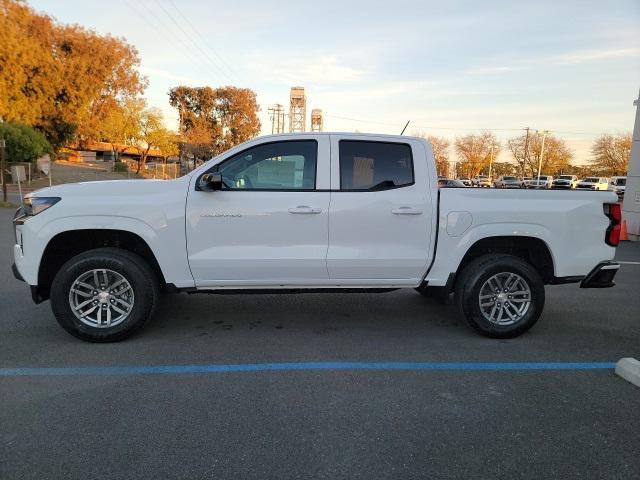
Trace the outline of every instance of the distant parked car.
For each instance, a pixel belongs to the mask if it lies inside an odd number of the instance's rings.
[[[559,177],[553,180],[551,188],[556,189],[575,189],[578,182],[578,179],[576,175],[560,175]]]
[[[520,181],[520,187],[523,188],[527,188],[528,183],[534,178],[530,177],[522,177]]]
[[[475,177],[474,177],[472,181],[473,186],[480,187],[491,187],[491,178],[485,175],[479,175]]]
[[[462,182],[466,187],[470,187],[473,186],[472,182],[469,178],[465,177],[457,179]]]
[[[495,188],[520,188],[521,181],[518,177],[514,176],[501,176],[495,180],[494,184]]]
[[[533,189],[550,189],[552,185],[553,181],[553,177],[548,175],[541,175],[538,177],[536,177],[529,181],[526,188]]]
[[[439,178],[438,181],[438,187],[441,188],[466,188],[466,185],[461,181],[457,179]]]
[[[611,181],[608,189],[616,194],[621,201],[624,197],[626,187],[626,183],[627,177],[625,176],[615,176],[611,177]]]
[[[587,177],[577,183],[576,189],[581,190],[608,190],[608,179],[604,177]]]

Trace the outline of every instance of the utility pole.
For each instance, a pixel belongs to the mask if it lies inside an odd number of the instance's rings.
[[[529,139],[530,127],[525,128],[526,132],[525,143],[524,147],[523,160],[523,165],[521,171],[521,177],[524,177],[525,169],[528,164],[528,149]]]
[[[8,199],[7,196],[7,192],[5,180],[5,157],[4,153],[5,151],[6,143],[5,139],[0,139],[0,168],[1,176],[0,180],[2,184],[3,198],[3,202],[7,203]]]
[[[541,167],[543,159],[545,143],[546,135],[551,132],[547,131],[549,130],[545,130],[542,132],[543,136],[540,155],[539,158],[538,169],[537,182],[540,179]]]
[[[272,134],[284,133],[284,106],[280,104],[275,104],[267,108],[271,119],[272,127]]]

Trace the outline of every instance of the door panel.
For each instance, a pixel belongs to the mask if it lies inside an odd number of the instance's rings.
[[[197,287],[244,286],[289,286],[324,283],[328,280],[326,265],[329,195],[327,189],[329,165],[329,138],[318,139],[317,168],[315,179],[316,190],[299,191],[294,188],[312,186],[301,166],[286,165],[287,157],[276,152],[276,160],[258,164],[250,164],[256,151],[241,154],[246,156],[239,161],[232,157],[227,164],[222,159],[219,168],[225,182],[238,188],[215,191],[198,191],[191,187],[187,204],[187,237],[189,262]],[[247,186],[254,185],[268,185],[269,190],[257,190]],[[289,189],[271,188],[274,181]],[[238,162],[247,161],[247,166],[238,167]],[[261,145],[259,153],[265,149]]]
[[[339,138],[332,138],[332,193],[329,220],[329,246],[327,258],[327,266],[331,280],[387,280],[394,284],[417,284],[426,270],[431,250],[432,208],[431,189],[427,187],[428,174],[421,143],[410,143],[413,160],[414,182],[403,187],[371,191],[335,191],[339,188],[352,187],[353,182],[347,185],[333,174],[340,171]],[[376,157],[375,150],[363,149],[363,153],[354,153],[353,165],[372,164],[375,172],[354,173],[353,177],[359,176],[363,186],[381,184],[389,172],[379,173],[380,168],[374,165],[382,159]],[[408,183],[407,179],[396,173],[391,176],[400,176],[400,184]]]

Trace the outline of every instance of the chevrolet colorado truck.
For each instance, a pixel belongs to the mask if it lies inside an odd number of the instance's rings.
[[[614,192],[580,192],[478,189],[439,189],[433,151],[427,142],[419,138],[365,134],[303,133],[258,137],[219,155],[183,177],[173,180],[130,180],[77,183],[54,186],[29,193],[15,216],[14,275],[28,284],[35,303],[49,299],[58,324],[74,336],[93,342],[117,341],[126,338],[147,323],[162,293],[366,292],[412,288],[425,295],[443,299],[454,297],[468,323],[484,335],[497,338],[514,337],[531,328],[541,315],[545,301],[545,285],[575,282],[582,287],[611,287],[619,265],[612,261],[620,232],[620,209]]]

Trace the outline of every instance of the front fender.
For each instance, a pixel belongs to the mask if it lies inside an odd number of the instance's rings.
[[[145,241],[153,253],[167,282],[172,283],[179,287],[193,287],[194,283],[187,261],[183,219],[169,219],[160,211],[144,220],[118,215],[81,215],[58,217],[45,221],[37,216],[26,221],[22,227],[23,253],[22,265],[18,266],[25,281],[31,285],[37,285],[39,268],[45,250],[50,241],[58,234],[71,231],[92,229],[99,230],[105,229],[126,231],[135,234]]]

